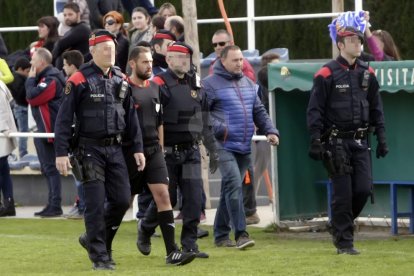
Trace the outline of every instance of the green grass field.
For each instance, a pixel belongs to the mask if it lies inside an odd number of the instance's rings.
[[[337,255],[326,233],[299,234],[267,232],[262,229],[252,227],[248,229],[257,246],[242,252],[233,248],[214,248],[211,227],[202,227],[210,231],[210,236],[199,241],[200,248],[210,254],[210,259],[197,259],[190,264],[182,267],[167,266],[164,259],[165,249],[161,238],[152,238],[152,251],[150,256],[143,256],[136,250],[136,223],[131,221],[122,224],[113,246],[113,257],[117,263],[116,272],[96,272],[91,270],[91,264],[84,249],[78,243],[78,236],[84,229],[83,221],[32,219],[0,219],[0,275],[94,275],[98,274],[135,275],[240,275],[388,275],[413,275],[414,265],[414,237],[404,236],[396,239],[386,236],[370,238],[359,236],[356,246],[362,254],[358,256]],[[177,224],[177,233],[181,230],[181,226]]]

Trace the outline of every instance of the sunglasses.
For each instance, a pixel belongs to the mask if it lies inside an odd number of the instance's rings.
[[[215,49],[218,45],[222,47],[226,45],[227,42],[228,44],[228,41],[223,42],[213,43],[212,44]]]
[[[111,20],[106,21],[105,24],[109,25],[110,26],[115,24],[116,22],[116,21],[111,19]]]

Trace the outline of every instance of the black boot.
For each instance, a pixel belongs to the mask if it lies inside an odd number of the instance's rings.
[[[0,208],[0,217],[11,216],[16,216],[15,206],[14,205],[14,200],[11,198],[7,198],[9,199],[5,199],[4,204],[4,206]]]

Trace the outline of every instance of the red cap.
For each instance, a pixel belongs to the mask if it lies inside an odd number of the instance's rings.
[[[97,44],[107,41],[114,41],[116,44],[115,39],[115,37],[109,32],[105,30],[99,30],[98,32],[92,33],[89,39],[89,46],[94,46]]]
[[[189,48],[183,45],[178,44],[174,43],[176,44],[173,44],[167,47],[167,52],[178,52],[191,54],[191,52]]]
[[[173,40],[174,42],[175,38],[173,38],[170,34],[162,33],[156,33],[153,38],[154,39],[166,39]]]

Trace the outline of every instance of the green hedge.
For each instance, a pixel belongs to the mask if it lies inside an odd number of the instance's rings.
[[[265,22],[256,22],[256,47],[262,53],[269,48],[282,47],[289,48],[290,58],[295,59],[307,59],[330,58],[331,54],[331,43],[328,33],[327,26],[332,19],[327,18],[317,19],[293,20]],[[404,59],[414,59],[414,49],[411,45],[414,40],[414,21],[410,18],[414,8],[414,1],[404,0],[399,1],[387,0],[380,1],[374,0],[364,0],[364,9],[370,11],[373,29],[380,29],[388,30],[393,36],[399,48]],[[53,14],[52,0],[9,0],[0,2],[1,13],[0,22],[0,27],[15,26],[33,26],[39,17]],[[289,0],[258,0],[254,2],[257,16],[315,13],[327,13],[331,11],[331,1],[307,0],[299,0],[295,1]],[[26,47],[32,41],[36,39],[37,34],[33,32],[3,33],[10,52]],[[212,52],[211,37],[215,30],[226,27],[221,23],[219,24],[205,24],[199,25],[200,50],[206,55]],[[217,1],[197,0],[198,18],[217,18],[221,17]],[[229,17],[239,17],[246,16],[246,0],[240,0],[234,1],[226,0],[225,5]],[[232,26],[236,44],[247,49],[247,38],[246,23],[233,23]],[[345,0],[345,10],[352,10],[354,0]],[[170,0],[177,8],[181,15],[181,0]],[[159,6],[166,1],[156,0],[155,4]]]

